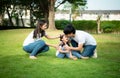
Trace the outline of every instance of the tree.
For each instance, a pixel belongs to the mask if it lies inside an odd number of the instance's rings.
[[[5,10],[4,5],[2,1],[3,0],[0,0],[0,25],[2,25],[3,18],[4,16],[4,12]]]
[[[78,7],[78,5],[85,5],[87,1],[85,0],[48,0],[49,2],[48,1],[49,5],[48,4],[49,8],[49,28],[53,30],[56,29],[55,26],[54,18],[55,14],[55,10],[53,9],[55,9],[61,5],[62,4],[66,2],[67,1],[72,4],[76,7]],[[54,8],[55,4],[55,2],[59,3],[56,5],[58,6]]]
[[[30,10],[30,22],[31,24],[29,25],[34,26],[35,21],[38,19],[43,19],[48,20],[48,15],[49,11],[48,6],[49,2],[48,4],[48,0],[43,0],[45,1],[39,0],[31,0],[23,1],[25,0],[20,0],[22,5],[26,7],[26,8]],[[34,18],[35,18],[35,19],[34,20]]]
[[[86,4],[82,2],[86,2],[86,0],[43,0],[45,1],[39,0],[2,0],[2,6],[3,4],[1,14],[4,14],[5,11],[5,9],[9,17],[10,23],[13,27],[12,18],[12,16],[11,15],[15,14],[14,12],[19,12],[15,15],[21,17],[21,21],[22,21],[24,27],[24,25],[22,17],[23,13],[22,12],[27,9],[30,10],[30,22],[32,27],[34,24],[34,19],[33,17],[37,18],[35,19],[39,19],[43,18],[40,16],[44,16],[44,20],[45,19],[49,21],[49,28],[52,30],[56,29],[55,26],[54,18],[55,14],[55,9],[61,5],[62,4],[66,2],[67,1],[72,4],[76,5],[76,6],[80,5],[84,5]],[[9,9],[12,9],[13,11],[13,12],[10,12]],[[18,8],[19,9],[15,9],[16,5]],[[57,3],[57,5],[55,8],[55,3]],[[13,7],[10,6],[12,5]],[[14,13],[12,14],[10,13]],[[78,3],[79,2],[81,3]]]
[[[12,27],[13,25],[13,21],[12,23],[11,15],[9,11],[10,7],[11,8],[10,4],[11,6],[14,1],[8,0],[2,0],[1,2],[0,0],[1,5],[0,3],[1,7],[0,10],[1,8],[0,15],[1,17],[2,15],[1,20],[2,22],[5,11],[7,12],[9,19],[9,23]]]
[[[55,14],[54,8],[55,2],[57,0],[49,0],[49,19],[48,17],[49,23],[49,29],[54,30],[55,28],[54,18]]]
[[[101,15],[98,15],[96,22],[97,20],[97,33],[100,34],[101,32],[100,27],[101,19]]]
[[[22,21],[24,27],[23,19],[22,18],[23,14],[22,13],[24,8],[23,7],[22,5],[21,7],[20,0],[3,0],[1,1],[2,5],[1,8],[0,15],[4,16],[5,12],[7,13],[9,20],[9,24],[8,22],[9,26],[14,26],[13,20],[11,19],[15,18],[16,22],[17,27],[19,24],[19,15],[21,17],[21,21]],[[2,19],[3,21],[3,18]]]

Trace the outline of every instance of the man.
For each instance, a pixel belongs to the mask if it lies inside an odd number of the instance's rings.
[[[63,31],[65,35],[71,39],[71,41],[72,47],[66,46],[66,49],[72,50],[73,51],[72,54],[77,57],[79,58],[79,57],[78,53],[85,57],[92,57],[97,58],[97,55],[95,51],[97,45],[96,41],[93,36],[86,32],[78,30],[74,30],[76,29],[71,25],[73,24],[71,24],[67,25],[64,29],[64,31]]]

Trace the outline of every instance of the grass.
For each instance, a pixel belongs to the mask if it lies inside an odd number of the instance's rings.
[[[50,48],[49,52],[44,53],[40,54],[37,57],[39,58],[36,60],[32,60],[28,58],[29,55],[25,52],[22,49],[22,44],[25,38],[29,33],[33,29],[16,29],[14,30],[0,30],[0,78],[120,78],[120,34],[102,34],[98,35],[94,34],[93,35],[96,39],[98,44],[97,48],[98,52],[98,57],[99,58],[95,59],[92,58],[88,60],[84,60],[78,59],[80,60],[75,61],[68,59],[60,59],[55,57],[55,50],[54,48]],[[48,34],[55,35],[62,33],[62,31],[48,31]],[[53,44],[57,44],[58,42],[58,40],[48,40],[44,38],[45,41]]]

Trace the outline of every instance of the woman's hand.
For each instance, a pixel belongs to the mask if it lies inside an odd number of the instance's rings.
[[[55,45],[55,49],[58,50],[59,50],[59,46],[57,45]]]

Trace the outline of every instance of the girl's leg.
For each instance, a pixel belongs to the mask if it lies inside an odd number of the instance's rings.
[[[47,52],[49,50],[49,46],[45,45],[41,50],[40,49],[36,55],[43,52]]]
[[[40,53],[43,52],[47,52],[49,50],[49,46],[45,45],[40,52]]]
[[[77,57],[72,55],[71,53],[66,53],[66,57],[72,59],[73,60],[77,60]]]
[[[25,46],[23,46],[23,50],[28,53],[31,53],[31,51],[29,47],[29,45]]]
[[[57,52],[56,55],[58,58],[64,58],[65,56],[65,54],[63,53]]]
[[[71,58],[70,53],[66,53],[65,56],[68,58],[70,58],[70,56]]]
[[[30,45],[24,46],[23,45],[23,50],[29,53],[31,53],[36,46],[37,44],[37,42],[33,43],[28,44]]]
[[[82,57],[79,51],[72,51],[72,55],[76,56],[77,58],[81,58]],[[73,47],[78,47],[78,43],[73,40],[71,40],[71,43]]]
[[[76,58],[81,58],[82,57],[80,53],[81,52],[76,51],[72,51],[72,55],[78,57]]]
[[[35,56],[41,49],[42,51],[42,48],[46,45],[44,41],[42,40],[38,40],[40,41],[36,41],[35,44],[36,44],[33,48],[32,52],[31,52],[30,56]]]
[[[94,52],[94,51],[96,48],[96,46],[91,45],[88,45],[84,46],[84,49],[81,55],[86,57],[90,57],[93,56]]]

